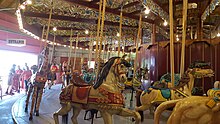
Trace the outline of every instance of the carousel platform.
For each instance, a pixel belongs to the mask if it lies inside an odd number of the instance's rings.
[[[12,116],[15,123],[16,124],[54,124],[53,115],[53,113],[59,109],[60,108],[59,99],[59,94],[61,89],[61,85],[56,85],[52,87],[50,90],[48,89],[45,90],[41,103],[39,113],[41,114],[38,116],[33,116],[33,120],[31,121],[29,121],[29,117],[30,103],[32,102],[29,102],[29,107],[28,112],[25,112],[24,107],[25,109],[25,105],[26,95],[25,95],[20,99],[16,101],[12,108]],[[114,124],[121,124],[119,123],[128,124],[133,124],[132,119],[128,117],[113,116]],[[78,117],[78,123],[81,124],[91,124],[92,120],[91,119],[87,120],[84,119],[85,113],[85,112],[83,109]],[[148,123],[149,124],[153,124],[153,115],[149,114],[149,111],[145,111],[144,116],[144,122],[143,120],[142,124]],[[160,124],[166,124],[166,121],[170,114],[170,112],[166,112],[162,114]],[[103,119],[101,118],[96,118],[95,116],[93,123],[94,124],[104,124]],[[68,123],[70,124],[72,123],[71,120],[72,113],[70,111],[69,115],[68,120],[69,118]],[[62,117],[60,117],[59,120],[60,120],[60,124],[62,124]],[[88,113],[86,117],[87,118],[89,118],[90,114]],[[98,113],[98,116],[100,116],[100,113]]]

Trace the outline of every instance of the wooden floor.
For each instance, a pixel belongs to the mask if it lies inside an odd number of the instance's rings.
[[[49,90],[50,89],[45,90],[41,104],[39,112],[40,112],[40,116],[33,116],[33,120],[31,121],[29,121],[29,114],[24,112],[26,95],[25,95],[14,104],[12,108],[12,115],[14,119],[17,124],[54,124],[54,121],[52,116],[54,112],[58,110],[60,107],[59,101],[58,97],[60,92],[61,86],[62,85],[55,85]],[[131,118],[127,118],[118,116],[113,116],[113,120],[114,124],[132,124],[135,123],[131,121]],[[145,111],[144,116],[144,121],[140,124],[153,124],[153,115],[150,115],[148,111]],[[91,124],[91,120],[84,120],[84,116],[85,112],[83,109],[78,117],[78,123],[81,124]],[[166,112],[162,114],[160,124],[166,124],[166,121],[170,114],[170,112]],[[94,120],[94,124],[104,124],[102,118],[95,118]],[[70,120],[72,114],[70,111],[69,116],[69,122],[70,124],[72,123]],[[126,103],[129,103],[129,100],[127,100]],[[61,116],[60,118],[60,124],[61,122]],[[30,109],[30,104],[29,106],[29,111]],[[126,96],[129,97],[129,96],[130,95]]]

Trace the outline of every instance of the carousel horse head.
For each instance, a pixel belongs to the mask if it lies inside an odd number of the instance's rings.
[[[95,83],[93,87],[95,88],[93,89],[97,89],[103,82],[104,81],[105,81],[107,77],[111,72],[111,75],[109,76],[116,77],[117,79],[117,85],[124,86],[124,82],[128,79],[127,78],[126,74],[128,70],[127,71],[127,67],[130,67],[131,66],[130,63],[123,58],[117,57],[113,57],[109,59],[104,65],[104,67],[103,67],[98,75],[98,79]]]

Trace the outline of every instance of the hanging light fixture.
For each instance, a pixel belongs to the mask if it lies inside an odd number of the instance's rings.
[[[145,14],[149,14],[150,12],[150,10],[147,6],[144,11]]]
[[[85,34],[89,34],[89,31],[87,30],[85,30]]]
[[[166,20],[165,20],[163,24],[165,26],[169,25],[168,24]]]
[[[220,33],[218,31],[217,36],[218,37],[220,37]]]
[[[57,31],[57,28],[55,27],[53,27],[53,31]]]

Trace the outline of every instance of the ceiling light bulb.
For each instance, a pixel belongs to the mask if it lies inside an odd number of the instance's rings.
[[[177,36],[176,40],[179,41],[179,38]]]
[[[85,34],[89,34],[89,31],[87,30],[85,30]]]
[[[117,37],[121,36],[120,35],[117,31]]]
[[[169,25],[168,24],[166,20],[165,20],[163,24],[165,26]]]
[[[25,7],[23,4],[21,5],[20,6],[21,9],[25,9]]]
[[[57,28],[55,27],[53,27],[53,31],[57,31]]]
[[[31,0],[27,0],[26,3],[30,5],[31,3],[32,5],[32,1]]]
[[[217,37],[220,37],[220,33],[217,33]]]
[[[147,6],[144,12],[145,14],[149,14],[150,12],[150,10]]]

